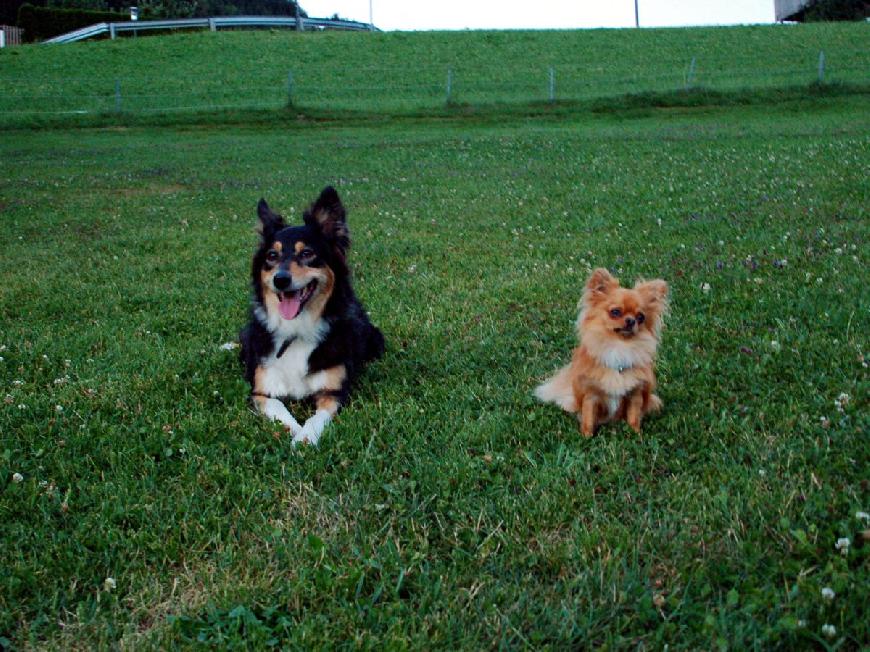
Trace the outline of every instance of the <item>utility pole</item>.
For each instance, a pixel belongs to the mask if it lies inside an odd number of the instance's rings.
[[[370,28],[372,30],[374,30],[373,15],[373,7],[372,9],[373,0],[369,0]]]
[[[636,28],[639,28],[639,21],[638,4],[638,0],[634,0],[635,12],[635,16]]]

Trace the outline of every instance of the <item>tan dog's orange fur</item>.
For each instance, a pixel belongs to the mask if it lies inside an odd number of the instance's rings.
[[[577,325],[579,345],[573,352],[572,361],[534,391],[541,401],[556,403],[566,411],[577,414],[582,434],[590,437],[601,423],[625,419],[632,429],[639,432],[644,415],[662,408],[662,402],[656,394],[655,360],[664,315],[667,309],[668,285],[662,280],[639,282],[632,289],[620,287],[619,282],[606,269],[600,268],[593,271],[587,282],[581,302]]]

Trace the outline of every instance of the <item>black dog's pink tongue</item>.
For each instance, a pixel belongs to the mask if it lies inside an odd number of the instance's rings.
[[[281,295],[279,306],[279,312],[284,319],[291,320],[297,316],[300,310],[301,304],[301,292],[294,292]]]

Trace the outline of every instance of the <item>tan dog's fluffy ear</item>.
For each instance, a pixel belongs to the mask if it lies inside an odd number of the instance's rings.
[[[586,286],[587,293],[594,295],[603,295],[608,293],[619,286],[618,279],[614,278],[606,268],[596,268],[592,273],[587,281]]]
[[[667,302],[668,292],[668,284],[663,280],[657,279],[655,280],[642,282],[638,281],[635,286],[634,289],[640,293],[646,303],[658,303],[663,304]]]
[[[653,329],[654,333],[658,336],[662,325],[662,319],[668,308],[668,297],[669,289],[667,283],[663,280],[657,279],[655,280],[642,282],[638,281],[634,288],[641,296],[644,304],[644,309]]]

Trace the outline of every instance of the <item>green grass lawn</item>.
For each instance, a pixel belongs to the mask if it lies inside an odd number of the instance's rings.
[[[296,111],[341,110],[404,113],[445,106],[448,70],[452,70],[451,102],[462,105],[541,102],[549,99],[549,68],[553,68],[556,99],[570,102],[642,92],[672,92],[686,88],[692,59],[696,62],[691,82],[694,86],[724,91],[804,86],[817,80],[819,51],[825,51],[825,82],[870,85],[870,24],[818,24],[809,25],[679,29],[397,33],[297,33],[285,31],[187,32],[158,37],[129,38],[62,45],[32,45],[0,51],[0,127],[44,120],[69,121],[116,111],[136,116],[206,110],[210,108],[276,111],[288,104],[288,74],[292,74],[292,98]],[[116,83],[120,85],[120,102],[116,98]]]
[[[445,116],[150,127],[0,131],[0,561],[0,647],[65,649],[198,647],[536,648],[862,648],[870,642],[867,532],[869,525],[867,280],[870,129],[867,95],[859,92],[725,106],[452,113]],[[315,448],[294,449],[285,433],[251,412],[236,352],[223,350],[246,321],[256,201],[264,196],[275,209],[296,217],[327,183],[336,185],[349,210],[357,291],[387,339],[387,355],[367,369],[348,404]],[[585,440],[568,414],[534,401],[530,391],[570,355],[577,299],[590,268],[606,265],[623,279],[662,277],[672,285],[672,307],[660,352],[659,380],[665,411],[645,422],[642,437],[616,424]],[[0,79],[25,74],[15,61],[41,62],[31,82],[49,87],[76,65],[97,85],[96,65],[146,76],[127,56],[145,45],[192,48],[190,78],[197,79],[213,34],[0,52]],[[868,26],[770,28],[772,36],[837,34],[864,63],[868,53],[849,40]],[[441,35],[375,35],[403,44],[395,59]],[[310,40],[351,45],[368,35],[318,34]],[[284,68],[267,52],[258,70],[281,79]],[[297,35],[265,34],[268,48],[286,47]],[[697,30],[683,48],[690,54],[715,30]],[[290,406],[300,420],[311,408]]]

